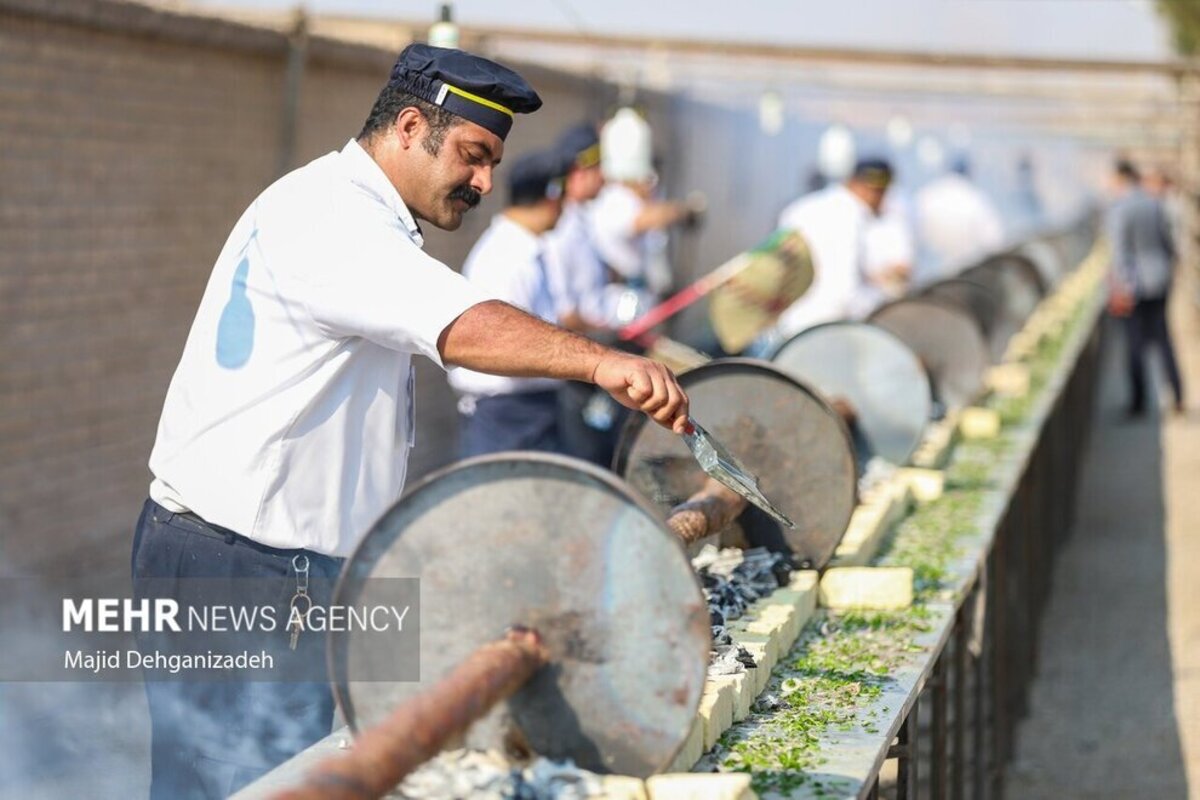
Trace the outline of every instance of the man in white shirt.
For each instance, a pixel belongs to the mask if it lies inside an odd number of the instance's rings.
[[[542,102],[522,77],[498,64],[455,50],[411,44],[401,54],[358,139],[276,181],[251,204],[233,229],[216,262],[165,402],[150,466],[154,479],[136,531],[131,559],[136,597],[204,595],[206,605],[273,608],[283,621],[296,604],[327,605],[340,564],[403,489],[414,426],[412,356],[497,374],[591,381],[611,392],[617,401],[681,432],[686,424],[687,399],[668,369],[610,350],[505,304],[422,252],[418,219],[451,231],[488,191],[515,113],[532,113]],[[144,669],[152,722],[152,798],[223,798],[330,732],[333,698],[323,678],[324,635],[288,629],[255,632],[252,644],[271,656],[285,683],[260,672],[210,682],[170,680]],[[138,644],[169,647],[171,639],[143,635]]]
[[[548,322],[558,322],[557,298],[552,290],[545,253],[544,234],[553,229],[562,211],[562,181],[566,166],[558,150],[528,153],[515,162],[509,174],[509,206],[493,219],[464,262],[463,275],[477,287]],[[537,377],[507,377],[460,368],[449,371],[449,383],[459,396],[460,427],[459,432],[461,458],[509,450],[563,451],[559,430],[558,393],[563,381]]]
[[[563,182],[563,202],[561,215],[556,225],[545,236],[545,256],[560,325],[579,332],[605,331],[615,324],[614,310],[606,302],[607,269],[594,243],[588,216],[589,206],[604,187],[604,177],[600,167],[601,152],[598,134],[591,123],[582,123],[564,131],[556,145],[567,167]]]
[[[695,225],[703,209],[702,200],[691,203],[655,199],[653,195],[658,178],[652,164],[651,134],[649,126],[634,109],[622,108],[602,129],[600,154],[605,186],[588,210],[593,243],[610,272],[610,294],[619,293],[636,299],[635,303],[618,304],[616,324],[623,325],[645,311],[654,298],[670,288],[671,274],[665,263],[667,230],[676,224]]]
[[[848,180],[798,199],[783,210],[777,227],[799,231],[809,246],[814,264],[814,281],[809,290],[782,314],[772,337],[782,341],[803,330],[821,323],[855,317],[858,303],[872,282],[883,284],[903,277],[904,265],[896,265],[868,274],[866,260],[866,239],[869,225],[880,213],[892,176],[890,164],[880,159],[865,159],[858,162]]]
[[[970,178],[970,166],[965,157],[959,157],[949,172],[931,181],[920,189],[915,200],[918,235],[922,252],[919,283],[927,283],[956,274],[973,263],[1000,250],[1005,242],[1005,230],[1000,214],[990,199]]]

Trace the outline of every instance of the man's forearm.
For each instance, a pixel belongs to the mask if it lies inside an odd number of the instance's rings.
[[[548,323],[504,302],[490,301],[472,306],[445,329],[439,339],[438,347],[446,366],[460,366],[480,372],[515,377],[545,377],[592,382],[596,367],[609,349],[584,337]]]

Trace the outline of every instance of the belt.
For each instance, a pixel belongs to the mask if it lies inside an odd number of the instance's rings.
[[[173,512],[151,499],[154,521],[164,524],[172,524],[207,537],[221,539],[228,544],[249,547],[262,553],[287,557],[301,554],[322,559],[329,559],[339,564],[345,559],[302,548],[278,548],[267,545],[223,527],[209,522],[193,512]]]

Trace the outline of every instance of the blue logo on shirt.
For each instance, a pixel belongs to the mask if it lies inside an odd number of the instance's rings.
[[[253,309],[247,294],[247,281],[250,265],[248,252],[244,252],[233,278],[229,300],[223,310],[219,321],[216,348],[216,356],[219,366],[228,369],[239,369],[248,362],[254,347],[255,319]]]

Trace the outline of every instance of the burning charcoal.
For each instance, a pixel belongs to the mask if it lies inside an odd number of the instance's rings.
[[[755,701],[754,706],[757,711],[764,712],[775,711],[783,706],[783,701],[776,695],[772,693],[765,693]]]
[[[738,658],[739,647],[729,645],[714,648],[714,655],[708,670],[708,675],[724,675],[735,674],[745,671],[745,667]]]
[[[738,661],[747,669],[757,669],[757,664],[751,653],[739,645],[736,649]]]

